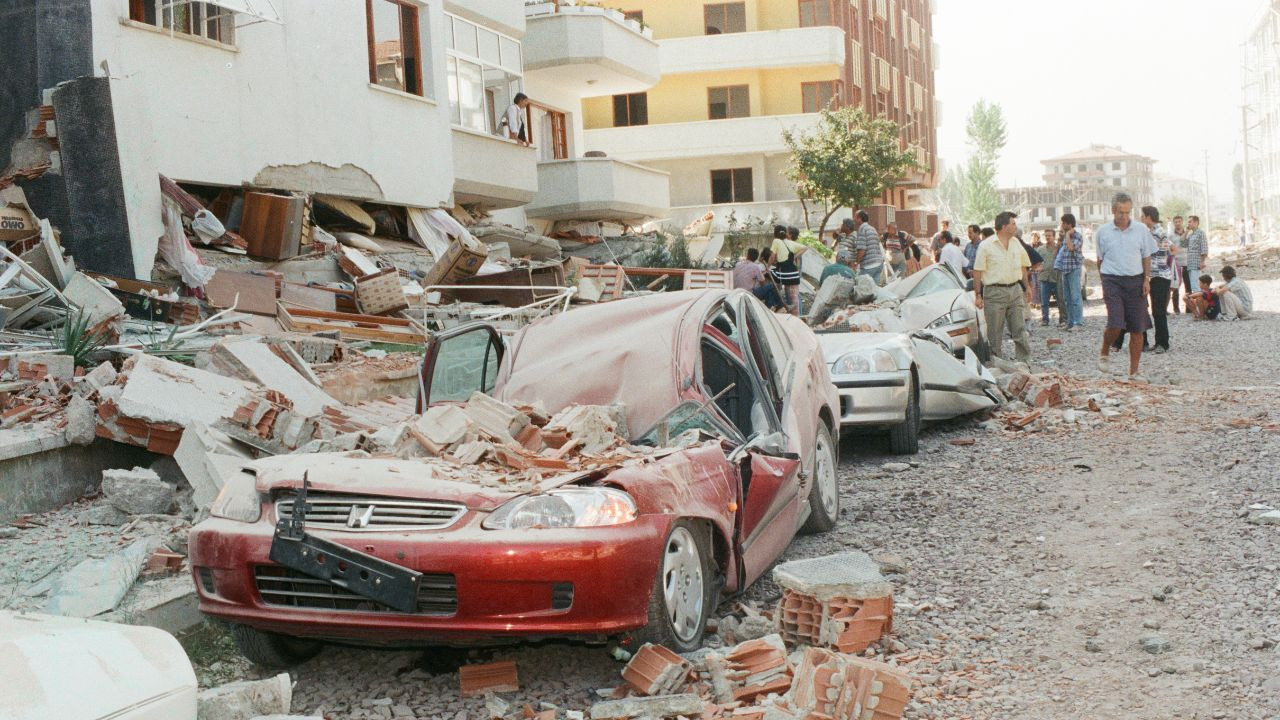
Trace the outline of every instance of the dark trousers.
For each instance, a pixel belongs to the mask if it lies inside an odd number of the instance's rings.
[[[753,294],[765,304],[769,309],[774,310],[785,307],[777,288],[772,282],[767,282],[758,286],[752,290]]]
[[[1152,277],[1150,281],[1150,301],[1155,333],[1155,345],[1167,349],[1169,345],[1168,316],[1168,309],[1169,297],[1172,286],[1172,280],[1158,277]]]
[[[1198,290],[1198,277],[1193,277],[1192,270],[1184,266],[1181,270],[1182,279],[1186,294],[1191,294]]]

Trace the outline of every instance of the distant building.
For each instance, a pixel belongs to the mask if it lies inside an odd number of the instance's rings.
[[[1280,51],[1280,0],[1268,0],[1263,6],[1262,14],[1246,41],[1244,51],[1245,132],[1248,158],[1246,192],[1250,207],[1248,213],[1270,223],[1280,219]]]
[[[1127,192],[1133,199],[1135,208],[1155,202],[1155,183],[1152,170],[1155,160],[1111,146],[1093,144],[1086,148],[1042,161],[1044,186],[1001,189],[1002,205],[1019,214],[1020,226],[1034,230],[1056,226],[1062,214],[1072,213],[1081,225],[1095,225],[1109,220],[1111,198],[1118,192]]]
[[[1182,198],[1195,208],[1204,208],[1204,184],[1194,180],[1161,174],[1156,176],[1153,193],[1156,205],[1173,198]]]

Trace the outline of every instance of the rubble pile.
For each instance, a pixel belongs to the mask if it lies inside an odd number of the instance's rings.
[[[1007,401],[981,426],[990,431],[1019,432],[1057,430],[1098,426],[1104,423],[1154,421],[1159,418],[1161,406],[1186,395],[1185,390],[1168,390],[1157,392],[1143,392],[1143,386],[1125,382],[1121,379],[1085,378],[1070,375],[1054,370],[1038,373],[1017,369],[1007,372],[996,369],[993,374]]]

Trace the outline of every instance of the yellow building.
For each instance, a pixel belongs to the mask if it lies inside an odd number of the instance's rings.
[[[587,99],[582,106],[587,148],[670,172],[672,224],[682,224],[712,209],[719,216],[718,230],[731,211],[740,222],[750,217],[803,225],[802,211],[791,185],[782,174],[787,159],[782,130],[815,127],[821,108],[856,104],[903,126],[903,142],[914,146],[928,170],[908,179],[883,201],[902,209],[913,205],[915,190],[933,186],[936,146],[931,29],[932,9],[928,0],[742,0],[738,2],[699,2],[695,0],[624,0],[621,10],[650,28],[660,47],[662,80],[647,92]],[[924,214],[908,214],[910,231],[926,232]]]

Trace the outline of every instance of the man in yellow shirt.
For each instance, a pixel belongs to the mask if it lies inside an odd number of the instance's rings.
[[[976,306],[984,311],[988,341],[993,354],[1003,357],[1004,328],[1008,327],[1014,343],[1017,362],[1030,364],[1030,348],[1025,325],[1026,313],[1031,301],[1029,275],[1030,259],[1022,245],[1014,236],[1017,231],[1016,214],[1008,211],[997,214],[994,227],[997,233],[983,241],[978,249],[973,268],[973,284]]]

